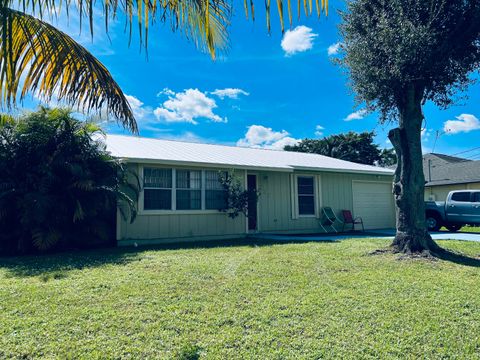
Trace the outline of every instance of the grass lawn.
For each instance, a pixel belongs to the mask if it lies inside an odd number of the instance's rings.
[[[358,239],[338,242],[256,245],[249,244],[190,249],[113,249],[38,257],[0,259],[0,358],[85,358],[168,358],[249,359],[307,359],[330,358],[340,359],[377,358],[480,358],[480,261],[472,259],[467,265],[448,261],[400,260],[393,254],[366,255],[372,251],[389,245],[386,240]],[[479,259],[480,243],[444,241],[440,245]]]
[[[463,227],[459,230],[459,232],[476,233],[480,233],[480,226],[469,226],[467,225]],[[442,226],[441,231],[447,231],[448,233],[448,229]]]
[[[459,230],[462,232],[480,232],[480,227],[478,226],[465,226],[461,229]]]

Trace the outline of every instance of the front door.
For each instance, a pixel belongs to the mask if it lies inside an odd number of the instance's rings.
[[[249,196],[248,203],[248,231],[257,231],[257,205],[256,196],[251,195],[253,196]],[[257,175],[248,174],[247,177],[247,188],[250,193],[254,194],[254,192],[257,188]]]

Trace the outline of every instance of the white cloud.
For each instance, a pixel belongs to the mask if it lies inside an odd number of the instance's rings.
[[[281,47],[285,52],[287,56],[289,56],[299,52],[303,52],[309,50],[313,47],[313,41],[318,35],[312,32],[311,28],[301,25],[292,30],[287,30],[281,42]]]
[[[237,88],[227,88],[223,89],[217,89],[214,91],[210,93],[217,96],[222,100],[227,97],[227,98],[234,99],[238,99],[238,96],[241,95],[247,96],[250,94],[249,93],[241,89]]]
[[[137,121],[140,120],[144,119],[147,115],[151,115],[152,113],[152,108],[148,107],[143,105],[145,104],[136,97],[131,95],[125,94],[125,96],[130,105],[130,106]]]
[[[217,106],[215,100],[209,97],[204,93],[196,89],[188,89],[183,92],[175,93],[168,89],[167,89],[162,92],[170,97],[162,105],[154,110],[154,113],[158,120],[163,120],[167,122],[185,122],[195,124],[197,124],[196,119],[201,118],[209,119],[215,122],[227,122],[227,120],[217,115],[213,111]]]
[[[359,120],[364,118],[367,113],[367,111],[363,109],[362,109],[348,115],[344,120],[345,121]]]
[[[287,145],[295,145],[301,140],[299,139],[292,138],[288,132],[284,130],[280,131],[273,131],[272,128],[268,128],[260,125],[253,125],[249,126],[244,138],[237,141],[237,146],[246,147],[265,148],[270,149],[281,150]]]
[[[325,128],[323,126],[319,125],[317,125],[315,129],[316,130],[315,133],[316,136],[320,137],[324,135],[323,131]]]
[[[480,129],[480,120],[473,115],[469,114],[462,114],[456,117],[457,120],[449,120],[444,123],[444,131],[448,134],[455,134],[463,132],[467,133],[476,130]]]
[[[337,43],[330,45],[327,50],[329,56],[333,56],[338,54],[340,50],[342,43],[338,42]]]
[[[155,95],[158,97],[162,95],[166,95],[170,96],[175,94],[175,92],[168,88],[164,88],[164,89],[160,91]]]

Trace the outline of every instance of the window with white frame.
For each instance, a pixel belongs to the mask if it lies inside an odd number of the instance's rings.
[[[219,171],[205,171],[205,209],[215,210],[224,209],[227,205],[227,201],[226,192],[222,185],[220,180],[221,174]]]
[[[201,194],[202,188],[202,172],[198,170],[182,170],[176,169],[176,210],[200,210],[202,207],[202,198]]]
[[[196,170],[148,167],[143,167],[143,210],[151,211],[160,210],[168,210],[172,211],[179,210],[217,210],[224,209],[227,204],[226,192],[222,185],[220,180],[222,172],[215,170]]]
[[[297,176],[297,184],[298,206],[298,213],[300,216],[311,215],[315,215],[315,184],[313,176]]]
[[[144,192],[143,205],[144,210],[170,210],[172,207],[172,169],[156,168],[144,168],[143,177]]]

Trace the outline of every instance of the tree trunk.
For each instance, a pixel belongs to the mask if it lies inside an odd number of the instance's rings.
[[[406,91],[405,98],[399,106],[400,115],[398,128],[392,129],[388,136],[395,149],[398,161],[394,179],[393,189],[396,211],[396,235],[391,246],[397,251],[407,253],[417,253],[425,251],[436,252],[442,250],[432,239],[427,230],[425,222],[424,181],[421,141],[421,130],[423,119],[421,104],[423,92],[413,86]]]

